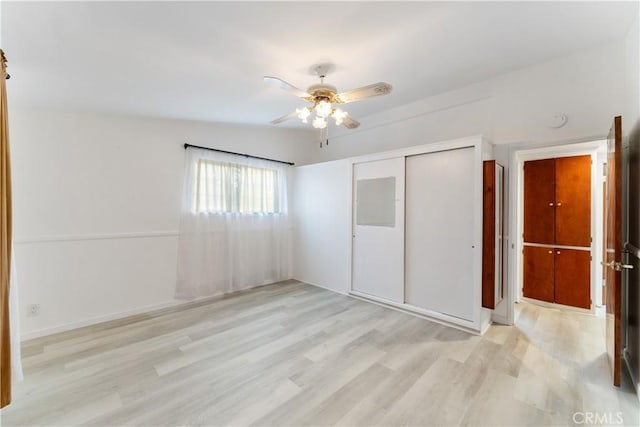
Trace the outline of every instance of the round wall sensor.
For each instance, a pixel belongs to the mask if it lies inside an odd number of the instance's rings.
[[[557,129],[562,127],[565,126],[568,121],[568,118],[566,114],[558,114],[552,116],[547,125],[551,128]]]

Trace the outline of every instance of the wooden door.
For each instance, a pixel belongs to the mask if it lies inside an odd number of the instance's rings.
[[[551,244],[555,244],[555,159],[545,159],[541,160],[528,161],[524,163],[524,241],[528,243]]]
[[[555,243],[558,245],[588,247],[591,245],[591,155],[579,156],[557,158],[555,168],[556,175],[555,192],[555,201],[556,205],[555,214]]]
[[[637,385],[640,381],[640,196],[640,121],[639,119],[629,137],[628,178],[628,195],[636,195],[628,198],[628,237],[625,246],[629,264],[635,267],[628,271],[626,300],[627,308],[627,336],[625,352],[633,381]]]
[[[589,251],[562,249],[556,248],[554,256],[555,285],[554,298],[556,303],[566,305],[587,309],[591,308],[590,286],[591,282],[590,268],[591,258]]]
[[[496,258],[496,209],[496,164],[495,160],[483,161],[483,246],[482,259],[482,306],[491,309],[495,309],[495,290],[496,270],[495,266]]]
[[[622,277],[620,269],[616,267],[622,256],[622,117],[616,116],[608,136],[607,145],[608,150],[606,175],[607,189],[607,202],[605,208],[606,227],[605,232],[606,257],[605,264],[607,273],[606,274],[606,344],[614,385],[620,386],[621,360],[621,297]]]
[[[524,246],[524,253],[523,284],[523,295],[526,297],[548,302],[554,302],[554,250],[550,248],[529,246]]]

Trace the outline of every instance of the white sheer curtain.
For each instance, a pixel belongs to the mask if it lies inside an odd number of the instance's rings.
[[[12,258],[11,263],[9,296],[11,341],[11,357],[12,379],[13,383],[19,382],[23,380],[23,373],[21,357],[21,345],[19,321],[19,315],[18,286],[16,264],[16,253],[15,248],[12,247]]]
[[[288,179],[292,168],[285,164],[190,147],[186,151],[185,168],[178,251],[178,273],[176,298],[191,298],[226,293],[287,279],[292,276],[291,259],[291,232],[288,201]]]

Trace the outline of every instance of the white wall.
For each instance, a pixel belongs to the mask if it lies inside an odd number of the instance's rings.
[[[14,187],[14,202],[16,257],[20,288],[22,333],[26,338],[53,331],[174,303],[173,297],[176,273],[177,235],[185,142],[295,162],[307,161],[311,139],[307,130],[294,130],[230,126],[193,122],[82,114],[30,109],[11,109],[10,117]],[[26,306],[40,303],[40,314],[36,317],[28,316]]]
[[[629,35],[627,43],[616,43],[581,52],[543,64],[506,74],[493,79],[403,106],[378,115],[362,118],[362,127],[354,131],[345,131],[333,137],[329,146],[321,149],[312,146],[316,162],[345,158],[472,135],[481,134],[496,144],[495,157],[505,168],[505,228],[509,222],[510,207],[508,190],[512,184],[510,162],[514,150],[579,141],[598,140],[607,134],[613,116],[624,113],[630,104],[627,86],[639,83],[630,77],[629,64],[634,64],[632,52],[633,36]],[[297,243],[302,257],[315,246],[315,253],[337,252],[336,239],[348,232],[348,221],[341,225],[346,231],[337,233],[334,219],[323,217],[311,231],[305,223],[298,227]],[[509,256],[515,249],[506,235],[505,246],[505,299],[495,310],[494,319],[506,321],[511,260]],[[334,282],[322,280],[329,275],[308,261],[296,265],[295,277],[321,284]],[[303,169],[307,182],[315,175],[318,180],[331,175],[332,165],[297,168],[298,175]],[[552,129],[547,126],[548,119],[559,113],[567,114],[569,118],[567,125],[560,129]],[[326,193],[319,206],[333,205],[348,196],[341,194]],[[345,293],[349,287],[348,277],[340,279],[345,282],[335,281],[337,289]],[[326,247],[318,240],[319,236],[330,244]],[[332,188],[340,188],[337,182],[332,181]],[[350,256],[343,248],[340,253]]]
[[[493,79],[412,103],[383,113],[361,118],[362,126],[356,130],[338,130],[327,148],[312,147],[318,162],[480,134],[496,144],[504,144],[524,142],[541,144],[556,141],[601,139],[608,130],[613,116],[625,112],[625,45],[624,41],[580,52],[542,64],[502,75]],[[568,114],[568,124],[560,129],[552,129],[547,126],[549,118],[558,113]],[[362,102],[376,102],[372,99]]]
[[[296,212],[294,250],[294,277],[305,282],[328,288],[341,293],[349,292],[351,280],[350,276],[351,252],[351,166],[348,160],[335,161],[299,167],[295,169],[294,211]]]
[[[379,115],[361,118],[362,128],[335,134],[328,147],[319,148],[313,131],[231,126],[192,122],[95,115],[11,108],[11,125],[14,184],[16,255],[20,279],[22,329],[27,337],[55,329],[173,303],[179,201],[182,178],[183,142],[310,164],[478,134],[498,144],[509,144],[495,154],[508,160],[512,147],[521,143],[546,145],[558,141],[597,139],[605,135],[614,114],[638,115],[637,21],[626,42],[602,46],[399,107]],[[311,283],[324,284],[342,293],[349,290],[350,234],[350,170],[340,161],[297,168],[295,178],[306,191],[296,191],[297,225],[294,277]],[[569,115],[569,123],[559,131],[546,127],[547,120],[557,112]],[[39,317],[26,317],[26,305],[41,304]]]
[[[626,133],[630,132],[632,127],[640,117],[640,16],[637,17],[628,34],[625,43],[625,68],[626,72],[625,79],[626,110],[623,119],[623,127]]]

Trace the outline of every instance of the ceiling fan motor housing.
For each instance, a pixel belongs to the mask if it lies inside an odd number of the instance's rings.
[[[306,99],[312,102],[318,102],[323,100],[327,101],[331,103],[342,103],[336,95],[337,91],[336,87],[331,85],[325,84],[317,84],[309,87],[307,91],[311,96]]]

